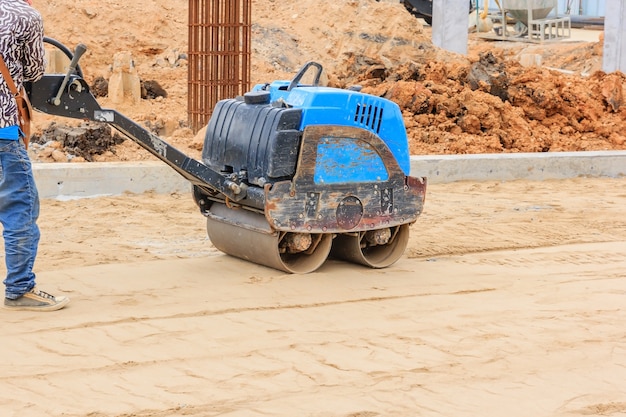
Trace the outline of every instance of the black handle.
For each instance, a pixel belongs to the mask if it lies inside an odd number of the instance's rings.
[[[316,62],[310,61],[305,64],[298,72],[288,86],[287,91],[291,91],[293,88],[297,87],[299,83],[305,74],[311,67],[316,67],[317,71],[315,75],[313,86],[318,86],[319,84],[321,74],[323,70],[322,65]]]

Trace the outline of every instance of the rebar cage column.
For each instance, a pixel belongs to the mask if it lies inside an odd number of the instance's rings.
[[[251,29],[251,0],[189,0],[188,57],[188,118],[189,126],[195,133],[207,124],[216,103],[220,100],[241,95],[250,89]]]

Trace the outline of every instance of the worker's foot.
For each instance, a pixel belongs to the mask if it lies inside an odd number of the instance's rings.
[[[5,298],[4,304],[4,308],[14,310],[50,311],[59,310],[69,303],[70,299],[64,296],[56,297],[43,291],[33,288],[33,289],[20,297],[16,299]]]

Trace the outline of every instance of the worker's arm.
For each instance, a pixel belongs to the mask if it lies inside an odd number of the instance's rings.
[[[42,77],[45,71],[45,55],[43,37],[43,22],[40,14],[33,9],[23,17],[30,21],[25,25],[26,29],[21,35],[20,41],[23,42],[22,56],[20,58],[22,65],[22,73],[24,81],[37,81]]]

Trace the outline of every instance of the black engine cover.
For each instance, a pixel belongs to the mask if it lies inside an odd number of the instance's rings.
[[[302,134],[299,130],[302,113],[300,109],[279,107],[269,103],[269,93],[259,92],[255,93],[247,93],[244,99],[232,99],[222,100],[217,103],[207,128],[202,155],[203,162],[215,170],[225,173],[247,173],[248,183],[260,186],[280,180],[291,179],[295,172]]]

